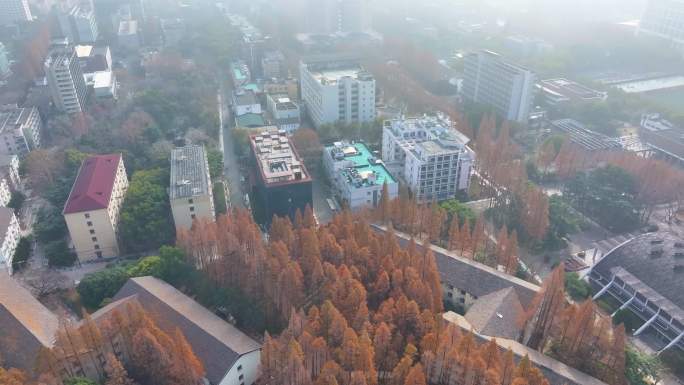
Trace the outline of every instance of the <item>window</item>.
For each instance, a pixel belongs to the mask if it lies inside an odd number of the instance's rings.
[[[191,204],[195,203],[194,202],[194,200],[192,199],[188,199],[188,203]]]
[[[447,295],[450,299],[451,298],[453,297],[453,293],[452,292],[448,292]]]
[[[96,253],[97,258],[102,258],[103,254],[102,256],[102,252],[99,251],[97,252]]]
[[[239,377],[239,380],[243,380],[244,379],[244,375],[241,374]]]
[[[242,369],[242,365],[239,365],[237,368],[238,371],[241,371]]]
[[[190,206],[189,209],[190,212],[194,212],[194,208],[195,210],[194,206]]]
[[[97,237],[91,237],[91,239],[93,242],[97,242]]]
[[[87,221],[87,226],[93,226],[93,223],[91,221]]]
[[[196,215],[195,214],[191,214],[191,219],[193,219],[193,221],[196,217]]]
[[[95,230],[93,229],[91,229],[89,230],[90,234],[95,234]]]
[[[97,244],[95,244],[94,247],[95,250],[99,250],[100,248],[101,247]]]
[[[88,219],[90,218],[90,214],[89,213],[85,213],[84,216],[87,220]]]

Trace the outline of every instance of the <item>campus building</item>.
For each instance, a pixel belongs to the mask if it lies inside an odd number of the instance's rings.
[[[333,186],[334,193],[343,205],[352,209],[377,206],[381,200],[383,185],[387,184],[390,199],[396,198],[398,194],[398,184],[390,174],[381,160],[371,154],[365,144],[361,143],[336,142],[332,145],[325,147],[323,155],[323,162],[327,175]]]
[[[649,342],[659,351],[675,348],[684,349],[684,239],[671,232],[656,232],[641,235],[622,244],[612,250],[593,266],[589,274],[589,281],[598,290],[592,299],[596,300],[603,296],[609,296],[620,304],[613,314],[622,309],[628,309],[644,322],[634,333],[635,337],[644,334]]]
[[[79,113],[85,111],[85,106],[87,99],[87,90],[84,78],[75,49],[68,46],[52,50],[45,61],[45,71],[48,84],[54,105],[58,110],[72,114]]]
[[[684,0],[650,0],[640,21],[638,33],[641,35],[652,36],[670,44],[672,48],[676,49],[684,53]]]
[[[68,38],[69,42],[73,44],[82,44],[93,43],[98,40],[99,32],[95,17],[94,10],[81,7],[77,5],[59,13],[57,18],[61,32],[61,36]]]
[[[120,210],[128,187],[128,182],[121,154],[102,155],[90,156],[83,161],[63,211],[73,246],[78,257],[81,262],[106,257],[118,256],[119,250],[117,239]]]
[[[481,50],[466,55],[464,61],[464,71],[463,96],[469,101],[493,108],[500,116],[508,120],[523,123],[527,122],[534,98],[535,76],[533,72],[525,68],[507,61],[499,54],[486,50]]]
[[[0,154],[5,155],[15,155],[22,158],[32,150],[40,147],[42,126],[42,121],[36,107],[25,108],[19,108],[15,106],[5,106],[0,108]]]
[[[14,255],[21,236],[21,231],[19,223],[13,209],[5,207],[0,207],[0,270],[4,269],[11,275],[13,271],[13,267],[12,267]]]
[[[326,124],[332,124],[338,122],[345,124],[371,122],[376,118],[375,103],[375,78],[354,60],[342,60],[312,59],[300,63],[300,86],[302,98],[308,113],[316,127]]]
[[[289,98],[287,94],[267,94],[267,110],[271,117],[272,121],[277,127],[290,133],[298,129],[299,128],[301,119],[299,106]]]
[[[296,150],[283,130],[269,131],[250,136],[251,158],[253,178],[252,196],[254,200],[255,218],[259,223],[270,223],[273,215],[294,218],[297,210],[303,212],[307,205],[312,205],[312,179]]]
[[[215,217],[215,212],[209,168],[206,152],[203,146],[189,145],[171,150],[171,172],[169,193],[172,212],[176,229],[190,229],[195,219],[207,219],[213,221]]]
[[[3,26],[16,23],[29,21],[33,19],[29,6],[28,0],[0,0],[0,26]]]
[[[454,198],[461,191],[468,191],[471,171],[475,158],[475,153],[467,146],[469,139],[453,127],[453,123],[445,115],[438,115],[386,120],[383,125],[382,158],[387,164],[390,170],[397,169],[404,180],[420,202],[440,201]]]
[[[540,81],[538,87],[541,91],[546,105],[551,106],[557,106],[571,102],[582,102],[605,101],[608,93],[595,90],[571,80],[563,78],[555,78]]]

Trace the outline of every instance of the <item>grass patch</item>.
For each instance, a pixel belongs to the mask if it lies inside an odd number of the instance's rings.
[[[227,211],[227,205],[226,201],[225,188],[223,182],[213,182],[213,195],[215,210],[216,215],[225,214]]]

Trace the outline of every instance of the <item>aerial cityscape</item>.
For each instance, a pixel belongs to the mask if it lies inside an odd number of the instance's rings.
[[[684,385],[684,0],[0,0],[0,385]]]

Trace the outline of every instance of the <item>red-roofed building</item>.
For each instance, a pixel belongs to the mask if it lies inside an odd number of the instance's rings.
[[[81,262],[100,258],[117,256],[119,252],[117,240],[119,213],[128,186],[128,182],[121,154],[90,156],[83,161],[63,211],[72,241],[73,246]]]

